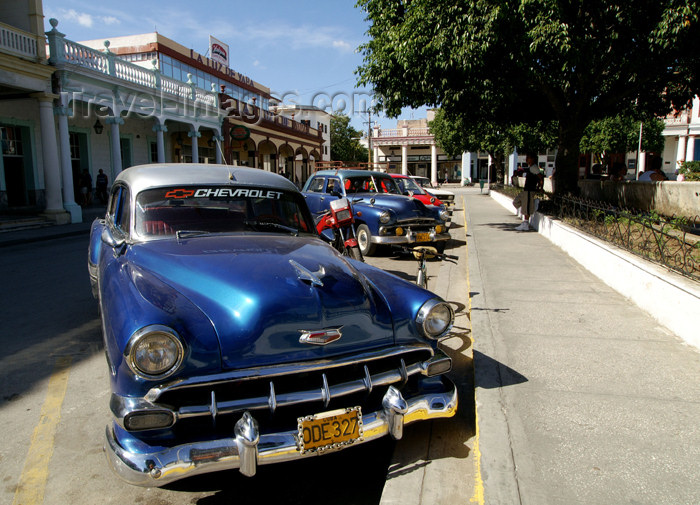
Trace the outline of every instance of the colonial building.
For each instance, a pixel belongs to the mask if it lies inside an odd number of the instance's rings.
[[[313,121],[278,111],[277,102],[271,95],[269,88],[217,61],[197,53],[158,33],[110,38],[108,50],[122,60],[144,68],[151,72],[157,71],[160,77],[190,84],[198,88],[218,93],[218,103],[222,111],[220,128],[202,130],[197,142],[193,143],[190,133],[178,127],[170,129],[170,151],[167,157],[176,162],[186,162],[194,159],[191,149],[195,146],[199,162],[215,162],[218,155],[228,162],[285,174],[291,179],[302,183],[309,175],[310,166],[322,159],[322,152],[329,143],[328,135],[324,136],[318,121]],[[105,41],[95,40],[81,43],[94,49],[101,48]],[[320,110],[316,110],[319,115],[326,114]],[[304,113],[312,108],[304,107]],[[218,137],[222,144],[217,144]]]
[[[270,111],[271,90],[241,73],[192,51],[157,33],[80,43],[70,41],[59,29],[59,21],[50,19],[51,29],[45,33],[41,0],[19,0],[0,6],[0,129],[2,152],[0,163],[0,212],[41,213],[59,223],[82,221],[81,203],[87,200],[80,187],[83,174],[89,174],[94,182],[99,169],[112,181],[121,170],[138,163],[167,162],[237,163],[283,173],[301,184],[330,143],[319,120],[297,119]]]
[[[487,154],[479,153],[465,153],[457,157],[449,157],[436,145],[435,140],[429,129],[428,124],[434,117],[435,111],[429,110],[426,118],[414,120],[399,120],[395,129],[385,129],[378,125],[372,129],[371,146],[374,162],[390,171],[410,175],[416,175],[428,177],[434,183],[438,181],[442,182],[446,178],[451,181],[472,180],[487,177],[486,172],[489,165],[489,158]]]
[[[54,101],[57,97],[52,90],[51,77],[55,69],[48,64],[44,39],[44,21],[41,0],[18,0],[5,3],[0,8],[0,133],[2,152],[0,159],[0,210],[16,212],[30,212],[43,209],[59,222],[68,222],[68,216],[64,210],[61,195],[61,182],[58,160],[58,150],[54,122]]]
[[[664,161],[664,171],[668,174],[673,174],[681,162],[686,161],[700,161],[700,136],[700,99],[697,95],[693,100],[691,109],[684,111],[676,116],[670,116],[665,119],[665,128],[663,132],[665,139],[665,146],[662,154]]]

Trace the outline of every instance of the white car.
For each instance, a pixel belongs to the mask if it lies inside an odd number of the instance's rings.
[[[433,195],[439,199],[444,203],[449,206],[454,204],[455,196],[453,192],[446,190],[440,189],[432,184],[429,178],[421,176],[409,176],[413,179],[422,187],[428,192]]]

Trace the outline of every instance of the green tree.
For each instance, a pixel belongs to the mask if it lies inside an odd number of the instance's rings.
[[[683,108],[697,91],[700,61],[697,55],[697,41],[700,37],[700,3],[694,0],[472,0],[359,0],[358,4],[367,14],[370,40],[359,48],[365,57],[358,71],[359,84],[373,86],[379,106],[390,116],[396,116],[403,107],[440,106],[453,117],[462,116],[465,122],[499,125],[556,121],[558,125],[558,152],[556,162],[555,188],[557,192],[577,192],[579,143],[590,121],[610,116],[611,112],[644,116],[664,114],[672,107]]]
[[[341,113],[336,113],[331,118],[330,124],[331,150],[331,160],[355,163],[353,162],[367,162],[368,150],[361,145],[358,139],[362,136],[361,132],[350,126],[350,117]]]
[[[580,145],[581,152],[599,155],[605,165],[610,166],[609,154],[620,153],[625,153],[638,150],[639,145],[640,121],[628,115],[620,115],[593,121],[586,127]],[[656,117],[643,122],[642,151],[660,153],[664,146],[664,139],[662,134],[664,127],[664,122]]]
[[[522,152],[529,150],[540,152],[556,147],[556,124],[539,122],[532,125],[522,123],[505,125],[485,122],[476,122],[462,115],[452,115],[441,109],[436,112],[435,119],[428,124],[438,146],[450,156],[456,156],[463,152],[472,152],[483,151],[489,153],[493,157],[496,168],[495,182],[504,182],[504,159],[517,148]]]

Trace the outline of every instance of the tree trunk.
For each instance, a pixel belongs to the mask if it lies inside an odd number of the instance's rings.
[[[579,125],[560,121],[559,126],[559,135],[558,148],[555,165],[556,169],[554,175],[554,190],[555,194],[570,194],[577,195],[579,192],[578,182],[579,176],[579,169],[578,165],[580,150],[580,142],[583,135],[584,128]]]
[[[503,160],[504,158],[503,153],[498,152],[493,156],[495,167],[495,182],[499,184],[504,184],[504,165]]]

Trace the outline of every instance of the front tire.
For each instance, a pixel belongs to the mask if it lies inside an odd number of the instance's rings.
[[[353,246],[345,249],[349,251],[349,256],[353,259],[354,259],[358,261],[364,262],[364,259],[361,251],[360,250],[359,246]]]
[[[376,245],[371,242],[372,235],[367,225],[363,224],[357,228],[357,239],[360,251],[363,256],[371,256],[375,253],[376,249]]]

